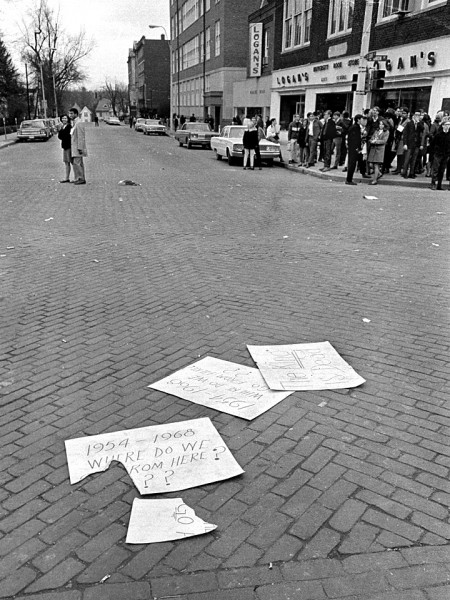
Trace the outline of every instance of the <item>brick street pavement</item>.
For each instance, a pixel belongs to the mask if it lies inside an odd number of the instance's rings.
[[[128,600],[171,597],[180,600],[450,600],[450,404],[446,388],[448,380],[448,235],[450,193],[404,188],[376,187],[376,200],[364,199],[362,185],[354,188],[277,168],[251,172],[216,161],[210,151],[181,148],[170,138],[149,138],[123,128],[88,129],[87,186],[59,185],[64,170],[57,139],[43,144],[18,144],[0,150],[0,266],[1,284],[0,441],[0,597],[33,600]],[[67,438],[209,416],[246,473],[242,476],[175,494],[218,529],[204,536],[152,545],[125,544],[131,502],[138,494],[123,468],[116,465],[71,487],[63,442]],[[145,387],[205,355],[253,366],[245,344],[296,343],[328,340],[367,382],[351,390],[295,393],[254,421],[245,421]],[[118,186],[120,179],[132,179],[142,186]]]

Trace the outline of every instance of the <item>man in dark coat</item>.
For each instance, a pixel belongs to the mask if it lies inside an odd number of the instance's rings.
[[[326,172],[330,170],[331,165],[331,161],[333,146],[333,141],[337,136],[337,131],[336,124],[332,117],[332,110],[325,111],[324,117],[325,121],[321,133],[321,143],[324,149],[324,166],[321,170],[322,172]]]
[[[347,146],[348,160],[346,184],[349,185],[357,185],[353,181],[353,177],[357,163],[360,163],[360,170],[362,173],[362,165],[363,161],[361,152],[362,148],[362,143],[361,126],[365,126],[367,121],[361,114],[357,114],[354,118],[354,124],[348,129],[347,136]]]
[[[450,158],[450,120],[444,120],[442,124],[434,138],[434,155],[432,169],[432,178],[430,188],[434,190],[442,190],[442,181],[446,167]],[[450,183],[449,185],[449,191],[450,189]]]
[[[423,150],[424,125],[421,119],[421,111],[416,111],[411,120],[406,123],[403,133],[404,153],[404,160],[402,176],[404,178],[415,178],[415,167],[417,159],[421,150]],[[409,177],[408,174],[408,168],[409,170]]]

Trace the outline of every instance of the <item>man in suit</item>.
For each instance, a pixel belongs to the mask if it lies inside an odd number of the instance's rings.
[[[348,129],[347,136],[347,146],[348,160],[346,184],[349,185],[357,185],[353,181],[353,177],[357,163],[359,163],[361,173],[363,173],[363,161],[361,152],[362,146],[362,142],[361,127],[365,127],[367,123],[367,119],[361,114],[357,114],[354,118],[354,124]]]
[[[321,133],[321,143],[324,149],[324,167],[318,170],[325,172],[329,171],[331,167],[331,160],[333,149],[333,141],[337,136],[337,131],[336,124],[332,117],[332,110],[327,110],[324,115],[325,121]]]
[[[424,125],[421,119],[421,111],[415,111],[411,120],[406,123],[403,133],[404,155],[402,178],[415,178],[415,165],[420,151],[423,150],[424,139]],[[408,167],[409,169],[409,177],[408,174]]]
[[[87,150],[85,136],[84,124],[80,121],[77,108],[71,108],[69,111],[69,117],[72,121],[71,138],[71,151],[73,168],[75,180],[73,181],[74,185],[79,185],[86,184],[84,164],[83,157],[87,156]]]

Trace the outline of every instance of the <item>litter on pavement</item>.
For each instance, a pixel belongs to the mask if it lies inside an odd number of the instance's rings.
[[[127,180],[122,180],[118,182],[119,184],[120,185],[134,186],[138,186],[142,185],[131,180],[125,179]]]
[[[195,515],[195,511],[184,503],[182,498],[160,499],[143,499],[135,498],[133,502],[127,534],[126,543],[135,544],[155,543],[186,538],[207,533],[216,529],[216,525],[207,523]]]
[[[268,386],[273,390],[326,390],[350,388],[358,386],[365,382],[337,352],[328,341],[327,342],[287,345],[263,346],[246,346],[257,365]]]
[[[93,473],[105,471],[113,461],[121,462],[141,494],[154,494],[182,490],[234,477],[244,472],[234,458],[209,418],[201,418],[181,422],[158,425],[80,438],[65,441],[70,480],[71,484],[77,483]]]
[[[275,391],[269,389],[258,369],[234,363],[211,357],[205,357],[199,361],[184,368],[163,379],[147,386],[182,398],[192,402],[249,420],[253,419],[273,407],[292,393]]]

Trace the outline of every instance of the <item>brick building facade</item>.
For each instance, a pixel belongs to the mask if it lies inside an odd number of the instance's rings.
[[[188,117],[192,114],[203,120],[208,114],[212,116],[216,125],[231,120],[233,113],[233,83],[246,78],[247,71],[248,49],[246,42],[248,33],[248,15],[259,7],[262,0],[174,0],[170,0],[172,91],[171,95],[172,113]]]
[[[145,117],[151,117],[156,115],[161,118],[170,116],[170,44],[163,34],[159,40],[147,39],[143,36],[138,42],[134,42],[133,49],[129,49],[128,64],[130,108],[132,114]]]
[[[263,64],[260,77],[251,77],[248,62],[247,79],[234,85],[233,111],[240,113],[260,112],[265,116],[274,116],[286,125],[296,111],[302,114],[312,110],[328,109],[353,112],[376,104],[382,107],[404,105],[410,109],[423,108],[433,114],[450,101],[450,9],[448,0],[265,0],[248,19],[248,25],[261,23]],[[375,68],[385,70],[384,87],[375,91],[355,94],[352,90],[353,77]],[[366,60],[365,56],[371,52],[387,59],[379,62]]]

